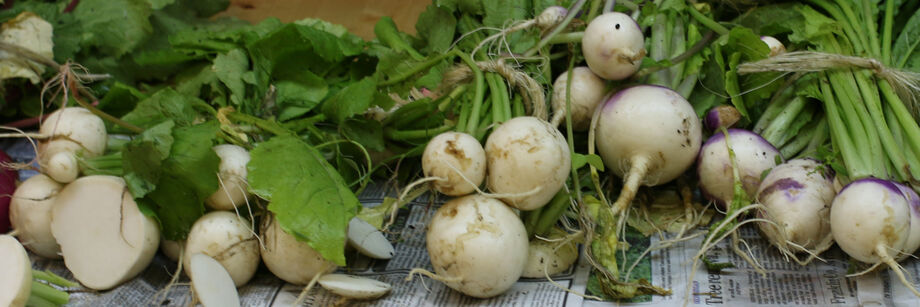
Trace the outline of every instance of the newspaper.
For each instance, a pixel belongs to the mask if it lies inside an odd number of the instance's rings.
[[[397,220],[387,235],[396,248],[396,255],[390,260],[372,260],[350,250],[347,256],[348,267],[340,268],[339,272],[374,278],[392,285],[391,293],[381,299],[369,301],[347,301],[316,286],[306,295],[303,306],[525,306],[756,306],[920,306],[920,299],[904,286],[890,270],[880,270],[854,278],[845,277],[850,265],[845,254],[835,247],[821,255],[823,259],[804,266],[788,261],[765,241],[754,228],[741,228],[741,234],[749,250],[766,270],[766,276],[759,275],[730,249],[729,242],[722,242],[705,255],[713,262],[730,262],[738,266],[717,272],[707,272],[701,263],[693,268],[691,258],[697,253],[702,240],[698,237],[651,253],[630,270],[631,278],[646,278],[654,285],[672,290],[670,296],[642,296],[629,301],[609,302],[590,299],[602,295],[593,291],[597,282],[584,258],[575,266],[549,280],[523,278],[504,294],[490,299],[478,299],[466,296],[426,277],[416,276],[411,282],[405,279],[412,268],[432,269],[425,249],[425,230],[427,223],[444,199],[424,194],[399,211]],[[71,306],[189,306],[194,302],[187,277],[181,275],[176,284],[166,289],[176,270],[176,264],[159,253],[148,268],[136,278],[115,289],[99,292],[71,288]],[[263,265],[250,282],[239,289],[242,306],[291,306],[302,292],[302,287],[288,284],[275,277]],[[636,255],[667,238],[632,236],[627,238],[631,247],[622,263],[631,266]],[[383,185],[372,185],[358,196],[364,206],[377,206],[388,196],[394,196],[395,191]],[[73,280],[63,261],[43,259],[33,255],[33,268],[47,270]],[[17,162],[31,161],[31,147],[21,142],[0,144]],[[911,258],[901,262],[904,272],[915,286],[920,288],[920,260]],[[35,173],[24,170],[21,174],[23,180]]]

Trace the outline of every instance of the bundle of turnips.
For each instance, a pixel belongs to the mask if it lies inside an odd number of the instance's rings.
[[[0,236],[0,252],[9,266],[24,267],[21,251],[65,264],[79,286],[40,281],[34,290],[27,269],[4,283],[0,304],[21,305],[25,299],[61,298],[59,290],[108,291],[134,279],[159,256],[170,260],[173,278],[160,293],[184,289],[205,306],[237,306],[260,269],[304,290],[298,303],[316,294],[359,300],[387,299],[435,279],[457,294],[483,299],[505,295],[522,279],[549,279],[572,272],[579,260],[592,268],[588,297],[615,301],[643,295],[670,295],[670,290],[648,282],[643,260],[676,244],[703,237],[692,266],[718,275],[720,270],[746,270],[735,263],[711,263],[709,253],[722,241],[764,279],[769,277],[758,252],[776,253],[802,266],[823,259],[835,244],[852,259],[855,273],[888,268],[906,284],[910,282],[897,261],[909,261],[920,244],[920,200],[915,191],[920,175],[920,129],[916,117],[920,64],[914,38],[920,29],[918,3],[814,0],[801,3],[759,3],[755,8],[680,1],[435,1],[422,11],[412,34],[388,17],[380,18],[369,41],[318,18],[285,23],[273,18],[257,24],[213,15],[224,9],[181,0],[158,4],[80,3],[16,2],[0,10],[0,47],[11,59],[3,72],[5,137],[24,138],[34,151],[34,162],[0,158],[8,206],[0,202],[0,230],[9,219],[15,240]],[[381,275],[351,276],[357,265],[398,259],[406,240],[401,217],[421,212],[428,261],[405,275],[414,281],[390,285]],[[390,190],[381,204],[362,204],[361,193],[380,186]],[[652,234],[662,238],[646,247],[631,241]],[[124,40],[112,40],[111,23],[123,25]],[[15,170],[38,170],[39,174],[18,182]],[[752,251],[753,239],[773,246],[767,251]],[[118,16],[93,13],[102,8],[119,8]],[[757,230],[757,239],[739,235],[744,228]],[[162,295],[152,295],[149,303],[162,304]],[[48,277],[32,271],[35,281]]]

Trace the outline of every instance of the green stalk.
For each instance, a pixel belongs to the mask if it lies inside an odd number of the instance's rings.
[[[554,226],[570,204],[570,197],[562,188],[551,200],[548,204],[544,206],[538,221],[535,225],[534,232],[535,235],[543,236],[547,234],[552,227]]]
[[[570,156],[572,157],[576,154],[574,144],[574,130],[572,121],[571,102],[571,98],[573,79],[575,79],[571,77],[566,79],[566,95],[565,99],[566,103],[565,120],[567,145],[570,152]],[[577,170],[573,165],[570,176],[573,183],[576,199],[581,200],[582,198],[580,182],[578,180],[578,174]],[[573,71],[575,63],[575,58],[574,56],[570,58],[567,72],[565,73],[569,76],[573,76]],[[597,191],[598,193],[602,193],[602,191]]]
[[[33,279],[44,281],[59,286],[69,288],[73,288],[81,286],[77,283],[66,279],[49,271],[42,271],[33,269],[32,272]]]
[[[815,131],[811,139],[804,150],[799,153],[798,157],[807,157],[813,153],[816,153],[819,147],[823,146],[827,140],[829,136],[828,128],[829,129],[828,123],[827,116],[822,117],[818,126],[814,129]]]
[[[810,2],[815,4],[822,8],[830,14],[833,20],[837,20],[842,27],[846,37],[850,38],[850,42],[854,45],[854,50],[856,55],[862,54],[866,51],[865,46],[867,43],[859,40],[860,36],[856,32],[851,23],[847,22],[845,14],[841,12],[839,8],[830,3],[825,0],[809,0]]]
[[[525,109],[523,104],[522,97],[521,95],[515,95],[512,101],[512,112],[513,116],[511,117],[517,117],[524,116],[525,114]]]
[[[407,52],[414,60],[421,60],[425,58],[420,54],[411,46],[400,37],[397,27],[391,17],[383,16],[375,25],[374,32],[378,40],[394,50]]]
[[[456,132],[462,132],[466,133],[467,130],[466,127],[470,117],[472,106],[472,102],[471,104],[467,95],[461,103],[460,114],[459,113],[458,123],[455,129]]]
[[[723,36],[729,34],[730,30],[716,21],[706,16],[697,10],[693,4],[688,4],[688,11],[694,19],[695,19],[701,24],[705,26],[718,34],[718,35]]]
[[[903,153],[898,143],[895,141],[888,123],[886,122],[878,90],[865,70],[858,72],[854,72],[854,76],[863,96],[864,103],[873,122],[873,126],[877,129],[877,134],[890,162],[894,165],[898,181],[903,181],[909,178],[907,171],[908,166]]]
[[[536,226],[540,219],[542,212],[547,206],[543,206],[531,211],[522,211],[522,219],[529,238],[535,234],[535,230]]]
[[[476,130],[479,125],[479,119],[480,111],[484,97],[484,88],[485,84],[483,74],[476,63],[467,55],[461,52],[456,53],[461,59],[464,62],[469,66],[474,75],[474,79],[473,82],[475,86],[473,101],[473,105],[469,119],[466,128],[467,128],[466,133],[476,136]]]
[[[791,141],[779,147],[780,153],[785,159],[789,159],[806,147],[814,137],[814,134],[819,132],[818,128],[821,124],[826,125],[824,118],[821,119],[810,121],[806,127],[799,133],[797,133]]]
[[[33,280],[31,290],[31,296],[36,296],[53,304],[57,306],[63,305],[69,302],[69,294],[63,291],[55,289],[55,288],[43,283]]]
[[[414,65],[408,69],[400,71],[398,74],[386,80],[382,81],[377,84],[380,86],[388,86],[392,85],[397,84],[413,76],[414,75],[439,63],[443,60],[449,57],[459,53],[452,52],[448,52],[418,63]]]
[[[876,19],[872,12],[872,8],[868,0],[862,0],[862,5],[861,6],[863,13],[863,22],[860,23],[867,25],[867,32],[869,36],[868,41],[870,45],[870,50],[872,50],[871,56],[877,59],[882,56],[881,46],[878,35],[878,31],[876,23]]]
[[[299,133],[311,127],[314,127],[316,123],[326,120],[326,116],[321,113],[316,115],[286,122],[281,125],[285,128],[294,132],[295,133]]]
[[[889,104],[884,104],[884,114],[897,144],[905,144],[907,141],[903,127],[901,126],[897,117]],[[910,180],[915,180],[920,179],[920,158],[917,157],[910,146],[905,146],[903,150],[910,169],[911,176]]]
[[[816,112],[815,108],[809,104],[802,112],[800,112],[790,124],[790,125],[780,136],[776,144],[773,144],[778,148],[784,146],[798,135],[802,134],[802,128],[809,124],[812,120]]]
[[[603,0],[592,0],[590,6],[588,10],[589,14],[588,13],[586,20],[585,18],[586,23],[588,23],[595,18],[600,14],[603,8],[602,4]]]
[[[492,123],[497,123],[502,122],[504,117],[503,113],[504,109],[502,106],[502,99],[500,93],[504,89],[501,89],[499,84],[496,78],[501,78],[497,74],[493,72],[486,73],[486,80],[489,87],[490,97],[493,103],[492,114]]]
[[[878,148],[874,147],[877,136],[874,140],[871,136],[877,134],[875,129],[869,127],[873,124],[868,119],[867,111],[858,100],[859,94],[844,79],[844,74],[850,72],[836,71],[832,71],[828,73],[831,85],[835,91],[837,100],[840,104],[843,118],[847,125],[850,135],[853,139],[862,162],[863,166],[868,167],[867,173],[855,178],[859,178],[867,176],[878,176],[885,177],[884,164],[878,159],[880,150],[880,142]]]
[[[881,62],[887,66],[891,66],[893,59],[891,58],[892,36],[893,18],[894,4],[894,0],[886,0],[886,10],[884,18],[882,39],[881,46]]]
[[[783,144],[778,144],[782,136],[788,129],[791,124],[806,105],[806,100],[800,96],[796,96],[781,109],[779,113],[760,134],[767,141],[777,147],[781,146]]]
[[[795,98],[791,99],[785,99],[785,97],[781,97],[780,99],[777,99],[768,105],[766,109],[757,122],[752,130],[754,132],[762,135],[764,130],[776,121],[776,118],[786,110],[788,105],[795,101]]]
[[[294,135],[294,133],[282,126],[276,122],[260,118],[246,114],[236,111],[226,113],[227,118],[233,121],[243,122],[254,125],[262,129],[275,135]]]
[[[82,158],[78,159],[79,168],[81,173],[85,175],[98,175],[123,176],[123,164],[122,151],[91,158]]]
[[[829,84],[826,73],[821,73],[822,78],[817,82],[821,90],[822,95],[830,129],[832,141],[835,143],[833,147],[840,151],[847,169],[848,175],[852,178],[859,178],[868,176],[871,172],[865,170],[865,164],[860,158],[859,153],[855,146],[853,141],[847,133],[848,129],[841,116],[834,95],[834,93]]]
[[[30,295],[26,303],[26,306],[33,307],[57,307],[61,305],[57,304],[56,304],[42,297],[32,294],[34,295]]]
[[[549,39],[548,44],[560,44],[577,43],[581,42],[585,32],[570,32],[568,33],[561,33]]]
[[[879,80],[878,85],[889,106],[892,108],[894,114],[897,118],[897,121],[900,125],[906,137],[908,146],[913,153],[920,153],[920,128],[899,97],[885,80]]]
[[[389,139],[397,141],[407,141],[431,138],[443,132],[451,131],[454,127],[453,123],[448,123],[439,127],[427,129],[407,130],[398,130],[387,128],[384,129],[384,135]]]
[[[496,79],[500,90],[499,94],[501,102],[501,105],[503,108],[502,112],[503,116],[501,122],[509,121],[512,117],[512,109],[511,102],[509,97],[509,93],[510,89],[506,85],[504,79],[500,76]]]

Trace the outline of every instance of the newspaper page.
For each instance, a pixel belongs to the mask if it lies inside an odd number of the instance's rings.
[[[901,283],[897,276],[886,269],[852,278],[846,278],[850,264],[845,254],[835,247],[821,255],[823,259],[804,266],[788,261],[772,247],[751,227],[741,229],[741,235],[747,243],[742,249],[750,252],[766,270],[766,276],[759,275],[731,249],[730,242],[721,242],[705,255],[711,262],[730,262],[738,266],[717,272],[708,272],[702,264],[692,265],[692,259],[698,251],[703,239],[698,237],[650,253],[631,270],[624,268],[623,274],[629,273],[631,278],[645,278],[654,285],[673,291],[670,296],[642,296],[628,301],[610,302],[583,298],[601,296],[589,265],[582,258],[578,265],[548,280],[523,278],[506,293],[490,299],[479,299],[466,296],[426,277],[416,276],[411,282],[405,279],[412,268],[432,270],[425,246],[425,226],[443,200],[426,196],[415,200],[399,211],[396,222],[387,235],[396,248],[396,256],[388,261],[372,260],[350,250],[347,257],[349,266],[337,271],[382,280],[392,285],[392,292],[380,299],[368,301],[346,301],[318,286],[306,294],[301,306],[540,306],[653,306],[723,306],[920,306],[920,299]],[[152,263],[137,277],[114,289],[106,291],[90,291],[82,288],[64,289],[72,293],[70,306],[188,306],[194,303],[187,276],[181,275],[171,284],[177,264],[158,253]],[[302,287],[284,283],[262,265],[250,282],[238,289],[242,306],[291,306],[302,292]],[[650,246],[655,246],[668,237],[632,235],[626,238],[631,247],[622,262],[631,267],[636,257]],[[378,206],[386,196],[395,197],[395,190],[382,185],[373,185],[358,196],[365,206]],[[75,280],[61,260],[49,260],[32,255],[33,269],[48,270],[71,280]],[[32,161],[32,149],[28,142],[6,142],[0,144],[18,163]],[[920,260],[910,257],[900,263],[908,280],[920,288]],[[32,175],[34,171],[22,171],[22,181]]]

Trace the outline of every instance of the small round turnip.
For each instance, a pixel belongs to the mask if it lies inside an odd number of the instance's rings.
[[[8,235],[0,235],[0,265],[3,269],[3,273],[0,276],[0,306],[20,307],[25,306],[29,298],[32,284],[32,269],[29,257],[26,251],[16,238]]]
[[[589,128],[592,115],[598,104],[600,104],[606,92],[606,85],[604,80],[598,77],[587,67],[574,67],[571,74],[573,77],[571,86],[570,105],[572,122],[572,126],[575,131],[584,131]],[[552,104],[554,113],[550,123],[555,127],[564,122],[566,113],[566,91],[569,73],[563,73],[557,77],[553,85],[553,91]]]
[[[441,276],[440,280],[453,289],[474,297],[485,298],[496,296],[511,288],[520,277],[526,264],[528,252],[528,241],[525,227],[516,213],[502,202],[488,197],[475,194],[450,200],[439,208],[427,227],[427,248],[433,268]]]
[[[58,110],[49,115],[43,122],[39,130],[41,134],[49,136],[49,138],[40,142],[38,146],[38,154],[39,164],[43,171],[58,182],[67,183],[73,181],[79,175],[79,169],[75,155],[80,154],[88,158],[96,157],[104,153],[107,141],[107,135],[104,123],[101,118],[93,114],[89,110],[79,107],[66,107]]]
[[[259,244],[248,222],[234,213],[226,211],[213,211],[200,217],[193,225],[187,237],[183,259],[183,266],[189,267],[192,255],[202,253],[211,257],[220,262],[231,276],[235,285],[239,287],[247,283],[254,275],[260,262]]]
[[[37,174],[22,182],[12,197],[10,211],[10,219],[18,237],[30,251],[42,257],[53,259],[61,259],[61,249],[51,232],[51,209],[57,195],[64,186],[43,174]]]
[[[618,12],[608,12],[597,17],[586,27],[582,41],[582,52],[588,65],[593,72],[602,78],[610,80],[622,80],[632,75],[638,70],[646,52],[643,33],[638,24],[628,15]]]
[[[909,203],[898,186],[889,181],[873,178],[864,178],[852,182],[844,187],[833,200],[830,215],[831,230],[839,247],[851,257],[859,261],[872,264],[879,263],[896,264],[893,258],[902,254],[910,254],[914,251],[906,249],[910,230],[913,211]]]
[[[575,263],[578,258],[578,248],[576,242],[571,240],[560,242],[544,240],[539,238],[533,238],[530,242],[527,263],[521,277],[534,278],[542,278],[555,275],[565,271]],[[565,234],[562,230],[556,229],[557,233]]]
[[[163,238],[160,243],[159,249],[167,258],[175,262],[178,262],[180,257],[179,257],[181,252],[184,247],[185,241],[183,240],[180,241],[170,240]]]
[[[653,186],[671,181],[686,171],[693,163],[699,151],[702,135],[700,121],[689,102],[672,90],[660,86],[640,85],[622,90],[607,100],[599,111],[595,130],[597,149],[606,166],[617,175],[624,179],[624,185],[614,206],[615,212],[621,212],[630,204],[640,185]]]
[[[560,132],[546,121],[533,117],[516,117],[504,123],[494,130],[486,141],[485,152],[488,163],[487,183],[490,190],[500,195],[500,199],[512,206],[521,210],[532,210],[545,206],[563,186],[571,170],[571,156],[566,141]]]
[[[738,166],[741,181],[747,195],[754,196],[760,184],[763,173],[777,165],[777,160],[780,156],[779,151],[768,142],[754,132],[741,129],[728,129],[728,141],[724,133],[720,132],[713,134],[705,143],[700,152],[698,166],[699,183],[704,196],[720,205],[731,203],[734,193],[733,165]],[[730,159],[728,149],[729,142],[735,155],[735,162]]]
[[[545,31],[548,30],[559,23],[564,20],[569,10],[561,6],[550,6],[543,10],[540,14],[535,17],[535,21],[538,28]]]
[[[277,277],[287,282],[298,285],[306,285],[318,274],[324,274],[330,272],[336,268],[335,264],[325,259],[306,242],[297,240],[294,236],[284,231],[274,217],[263,218],[262,227],[262,232],[264,243],[262,251],[262,259],[268,269]]]
[[[828,168],[811,159],[795,159],[776,166],[763,180],[758,189],[756,200],[766,208],[760,215],[774,222],[776,226],[766,223],[757,224],[762,232],[770,242],[784,252],[793,252],[806,250],[813,254],[819,254],[831,246],[832,242],[829,220],[830,206],[835,194],[833,187],[833,174]],[[791,249],[788,243],[794,243],[798,248]]]
[[[246,203],[246,199],[250,196],[246,179],[247,174],[247,170],[246,166],[250,160],[250,153],[240,146],[229,144],[223,144],[212,147],[220,159],[219,170],[218,174],[221,182],[220,188],[207,198],[205,203],[211,208],[217,210],[231,210],[240,205]]]
[[[462,196],[473,192],[484,180],[486,173],[486,154],[481,144],[473,137],[468,134],[457,132],[445,132],[436,136],[429,141],[422,156],[422,168],[426,177],[434,177],[441,178],[431,183],[439,193],[451,196]]]

